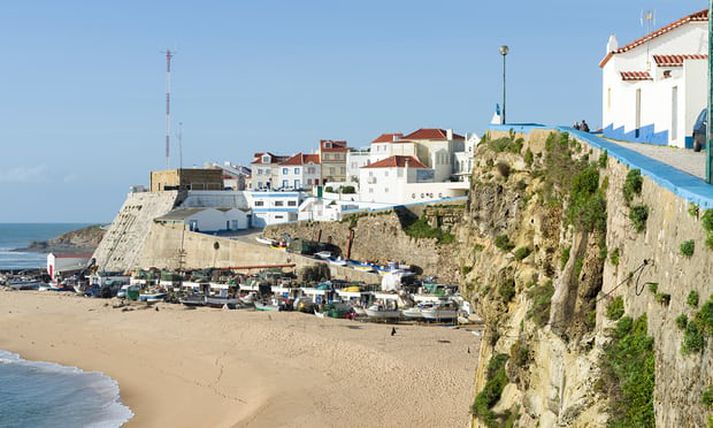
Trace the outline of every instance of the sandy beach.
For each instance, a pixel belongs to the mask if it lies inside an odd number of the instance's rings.
[[[468,331],[439,327],[400,325],[395,336],[391,336],[391,326],[321,318],[298,313],[265,313],[245,311],[227,311],[205,308],[190,310],[177,305],[158,304],[159,310],[134,308],[131,312],[112,308],[112,301],[49,293],[0,291],[0,348],[19,353],[26,359],[49,361],[105,373],[119,382],[122,399],[135,414],[128,427],[196,427],[353,426],[466,427],[469,422],[468,410],[473,398],[473,378],[477,362],[478,338]]]

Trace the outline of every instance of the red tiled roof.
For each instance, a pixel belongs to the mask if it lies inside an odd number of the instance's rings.
[[[651,40],[669,32],[681,26],[690,22],[703,22],[708,20],[708,9],[702,10],[686,16],[654,31],[638,39],[607,54],[599,63],[600,68],[604,66],[614,54],[624,53],[637,47]]]
[[[312,163],[319,164],[320,162],[319,155],[315,154],[308,154],[306,155],[302,153],[297,153],[285,161],[279,164],[282,166],[292,166],[303,165],[311,162]]]
[[[263,164],[262,160],[262,156],[266,154],[270,155],[272,157],[273,163],[279,163],[284,161],[288,159],[289,157],[290,156],[276,155],[275,154],[268,152],[260,152],[254,154],[254,158],[252,162],[250,163],[255,164]]]
[[[429,168],[421,162],[416,158],[412,156],[406,156],[396,155],[371,164],[361,168],[390,168],[397,167],[401,168],[405,167],[408,161],[409,168]]]
[[[683,66],[684,60],[706,60],[709,56],[705,54],[675,54],[673,55],[652,55],[658,67],[679,67]]]
[[[447,140],[447,131],[443,129],[435,128],[421,128],[403,137],[404,140]],[[459,134],[453,133],[453,139],[458,140],[464,140],[465,138]]]
[[[619,73],[621,74],[622,80],[627,81],[636,81],[653,80],[648,71],[623,71]]]
[[[382,134],[378,137],[371,142],[373,143],[390,143],[400,139],[403,137],[403,133],[384,133],[386,134]]]
[[[348,151],[347,142],[340,140],[320,140],[320,151],[327,152],[344,152]],[[332,147],[327,149],[326,143],[331,143]]]

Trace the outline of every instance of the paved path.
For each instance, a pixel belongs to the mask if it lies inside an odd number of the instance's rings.
[[[668,164],[677,169],[705,180],[705,167],[706,159],[704,151],[697,153],[689,149],[683,149],[666,146],[660,146],[648,144],[634,143],[629,143],[612,140],[607,140],[611,142],[649,157]]]

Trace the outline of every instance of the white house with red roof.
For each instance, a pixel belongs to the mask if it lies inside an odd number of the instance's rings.
[[[414,156],[395,155],[360,168],[359,185],[359,202],[397,205],[429,201],[465,195],[468,186],[462,186],[463,183],[438,182],[434,180],[435,173],[434,169],[427,166]]]
[[[320,156],[317,154],[304,154],[300,152],[279,164],[279,177],[276,183],[278,188],[283,189],[297,190],[305,188],[312,188],[312,186],[319,185],[321,178],[321,171]]]
[[[619,46],[616,36],[610,36],[607,46],[607,53],[599,65],[602,70],[602,125],[604,137],[625,141],[690,148],[693,144],[692,133],[694,123],[706,104],[706,88],[708,37],[708,10],[703,10],[684,17],[623,46]]]
[[[251,164],[251,175],[248,186],[249,190],[268,190],[279,187],[279,164],[290,158],[290,156],[278,155],[268,152],[259,152],[254,154]]]

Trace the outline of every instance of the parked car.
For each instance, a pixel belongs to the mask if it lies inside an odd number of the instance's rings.
[[[693,148],[695,152],[699,152],[706,146],[707,118],[707,109],[703,109],[696,120],[693,129]]]

